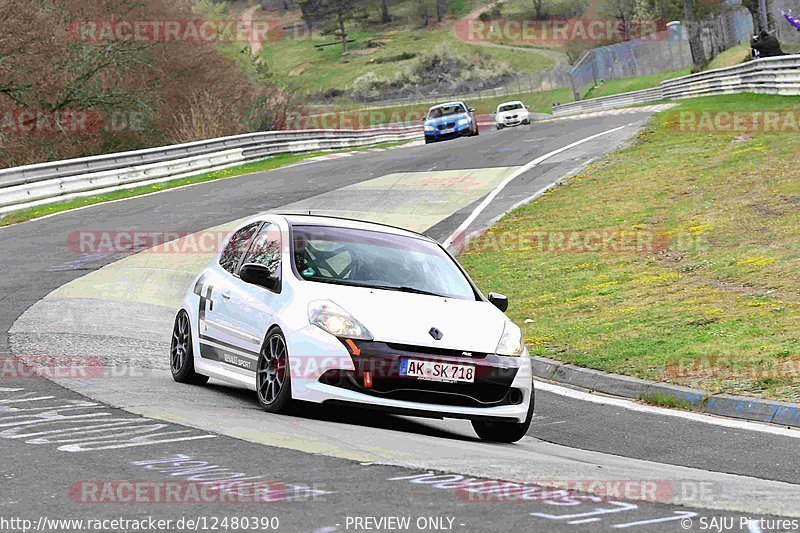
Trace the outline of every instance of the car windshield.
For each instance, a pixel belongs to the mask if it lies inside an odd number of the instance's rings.
[[[454,261],[438,244],[423,239],[368,230],[323,226],[293,226],[294,263],[301,278],[305,280],[363,287],[369,287],[474,300],[476,296],[469,281]]]
[[[438,106],[429,110],[428,119],[434,119],[453,115],[462,114],[467,112],[463,105],[459,104],[452,104],[448,105]]]
[[[520,103],[511,103],[513,104],[509,104],[501,105],[499,108],[499,112],[513,111],[514,110],[522,109],[523,105]]]

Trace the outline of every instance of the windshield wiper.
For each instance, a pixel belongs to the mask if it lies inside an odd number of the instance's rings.
[[[378,285],[364,285],[365,287],[378,289],[391,290],[402,292],[435,296],[444,298],[446,296],[436,293],[412,287],[406,286]]]

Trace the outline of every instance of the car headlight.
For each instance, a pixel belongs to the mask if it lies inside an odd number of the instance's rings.
[[[518,357],[522,354],[525,348],[521,329],[515,324],[509,321],[505,325],[503,333],[496,349],[496,353],[499,355]]]
[[[434,131],[434,129],[435,129],[433,125],[426,124],[425,126],[424,124],[424,131]]]
[[[463,118],[459,120],[458,121],[458,125],[461,126],[470,124],[471,120],[468,116],[467,118]]]
[[[373,336],[363,325],[349,313],[339,306],[331,301],[327,300],[311,301],[308,308],[308,317],[310,325],[315,325],[334,336],[355,339],[372,340]]]

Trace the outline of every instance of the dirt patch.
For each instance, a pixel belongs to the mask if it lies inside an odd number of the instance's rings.
[[[379,49],[377,48],[367,48],[363,49],[351,50],[348,55],[355,56],[365,56],[373,54],[379,51]]]
[[[296,77],[296,76],[300,76],[311,64],[312,63],[306,62],[295,67],[289,72],[289,76]]]

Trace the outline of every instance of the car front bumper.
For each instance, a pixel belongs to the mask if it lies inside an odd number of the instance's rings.
[[[456,125],[453,132],[447,133],[443,133],[438,129],[431,131],[426,131],[424,132],[426,140],[431,141],[439,141],[448,140],[472,134],[472,123],[461,126]]]
[[[498,125],[506,127],[512,127],[517,126],[523,124],[529,123],[529,116],[518,116],[515,118],[505,118],[497,121]]]
[[[402,414],[440,418],[493,419],[525,421],[533,389],[530,359],[526,351],[520,358],[476,353],[471,357],[447,350],[431,349],[367,341],[353,341],[358,355],[346,344],[312,325],[288,336],[293,398],[318,403],[345,403]],[[401,376],[399,372],[400,362],[403,358],[475,366],[475,383],[450,383],[423,380]]]

